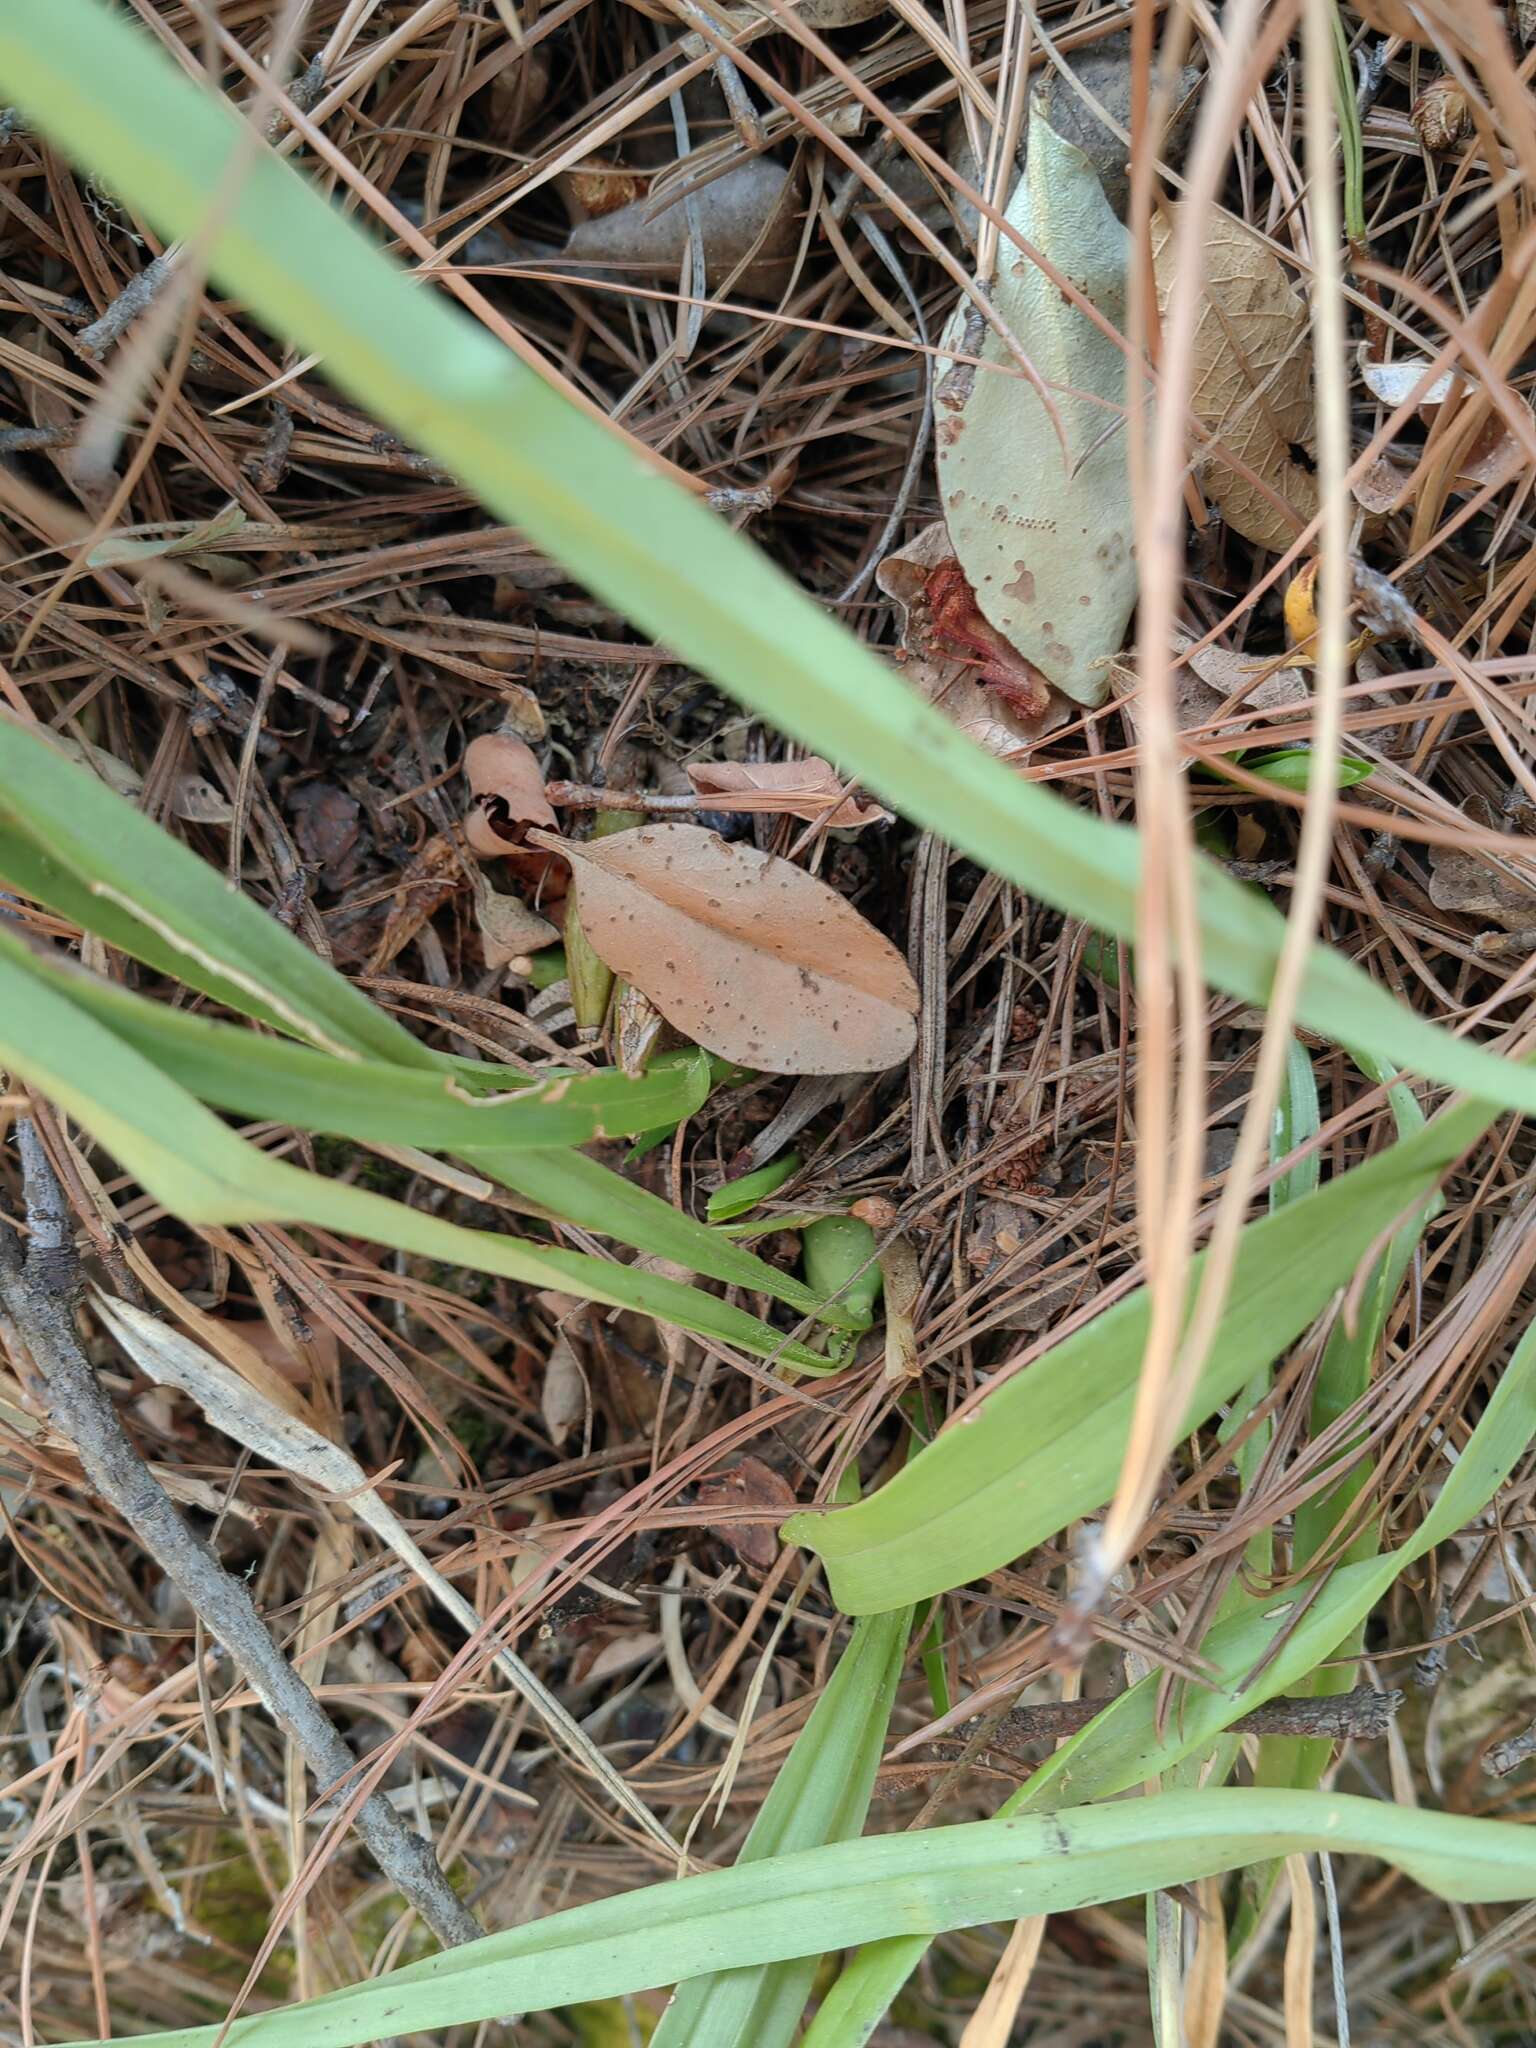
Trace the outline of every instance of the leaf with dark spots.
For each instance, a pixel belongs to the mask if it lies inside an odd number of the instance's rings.
[[[577,844],[535,829],[530,843],[564,855],[572,863],[584,933],[609,968],[644,991],[668,1022],[711,1052],[759,1070],[786,1073],[880,1072],[905,1060],[915,1044],[918,991],[901,953],[829,886],[791,863],[690,825],[664,823]]]
[[[1119,651],[1137,594],[1125,425],[1125,365],[1121,348],[1030,259],[1005,242],[994,281],[993,304],[1052,393],[1055,420],[996,332],[967,348],[968,303],[962,300],[944,334],[947,356],[975,353],[981,359],[969,385],[955,390],[958,409],[936,435],[938,482],[952,546],[984,620],[1055,687],[1081,704],[1098,705],[1108,692],[1107,661]],[[1088,156],[1057,134],[1037,104],[1031,118],[1028,163],[1007,207],[1007,222],[1064,275],[1069,275],[1111,327],[1124,328],[1129,237],[1110,209]],[[963,365],[940,362],[946,384]]]

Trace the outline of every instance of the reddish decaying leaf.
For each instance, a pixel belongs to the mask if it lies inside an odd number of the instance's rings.
[[[953,555],[953,544],[943,520],[921,530],[907,545],[885,557],[876,572],[876,583],[894,602],[898,612],[905,660],[901,671],[906,680],[979,744],[998,757],[1018,755],[1065,722],[1074,708],[1063,694],[1047,687],[1045,708],[1038,715],[1025,716],[1015,702],[982,680],[982,662],[955,656],[955,650],[932,640],[927,592],[935,570]]]
[[[521,844],[530,825],[553,827],[557,820],[544,795],[544,778],[535,755],[525,742],[507,733],[493,733],[476,738],[467,749],[462,764],[474,801],[465,823],[467,841],[475,853],[488,858],[504,855]]]
[[[772,763],[701,762],[688,765],[686,772],[694,789],[714,810],[779,813],[838,829],[855,829],[872,823],[889,821],[891,814],[867,795],[843,795],[846,782],[824,758],[813,756],[801,760]]]
[[[810,1074],[884,1071],[907,1058],[915,1042],[919,991],[900,952],[829,886],[787,861],[725,840],[697,826],[664,823],[577,844],[534,829],[530,842],[566,856],[572,863],[583,930],[605,964],[640,988],[672,1025],[709,1051],[759,1070]]]
[[[794,1493],[784,1478],[756,1457],[744,1456],[731,1470],[705,1477],[696,1488],[699,1505],[713,1508],[770,1510],[778,1520],[793,1512],[796,1502]],[[710,1525],[712,1533],[729,1545],[743,1562],[763,1572],[770,1568],[778,1555],[779,1543],[776,1524],[734,1521]]]

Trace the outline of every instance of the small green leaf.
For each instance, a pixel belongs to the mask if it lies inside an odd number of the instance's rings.
[[[1286,790],[1303,793],[1308,789],[1313,755],[1308,748],[1290,748],[1262,755],[1244,756],[1242,764],[1249,772]],[[1374,771],[1374,763],[1345,753],[1339,757],[1337,764],[1337,786],[1343,790],[1365,781]]]
[[[799,1151],[791,1150],[752,1172],[724,1184],[709,1195],[706,1212],[709,1223],[727,1222],[745,1214],[772,1194],[797,1171],[802,1161]]]
[[[874,1321],[874,1306],[881,1290],[883,1276],[877,1258],[877,1239],[871,1226],[852,1215],[830,1215],[818,1217],[802,1231],[802,1253],[807,1280],[819,1298],[840,1302],[855,1328],[868,1329]]]

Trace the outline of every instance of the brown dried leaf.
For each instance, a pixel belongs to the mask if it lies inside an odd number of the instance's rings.
[[[794,1493],[782,1476],[758,1459],[747,1454],[730,1471],[709,1475],[697,1487],[698,1504],[705,1507],[771,1511],[778,1520],[792,1513],[796,1504]],[[727,1544],[744,1563],[762,1572],[770,1568],[778,1556],[779,1540],[775,1524],[732,1521],[709,1525],[712,1533]]]
[[[117,479],[116,471],[105,474],[90,469],[75,442],[80,424],[80,410],[65,394],[62,386],[41,375],[32,375],[22,366],[21,375],[32,424],[59,434],[63,438],[47,451],[61,478],[91,515],[100,515],[110,502]],[[28,345],[35,362],[64,372],[68,376],[62,351],[40,326],[31,335]]]
[[[460,877],[464,863],[462,853],[450,836],[441,833],[426,842],[396,885],[382,932],[368,960],[366,970],[370,974],[380,974],[426,926],[434,914],[461,884]]]
[[[546,45],[538,44],[521,51],[509,44],[507,60],[493,78],[488,91],[488,128],[491,139],[503,148],[511,148],[542,109],[548,93],[550,63]]]
[[[293,823],[294,838],[304,860],[315,870],[322,887],[338,892],[347,888],[355,877],[362,858],[362,808],[357,799],[332,782],[316,781],[301,785],[290,794],[288,807]]]
[[[1413,482],[1412,473],[1400,468],[1388,458],[1380,457],[1356,479],[1351,488],[1356,501],[1368,516],[1378,519],[1398,508]]]
[[[1217,718],[1225,701],[1243,692],[1241,706],[1234,709],[1234,720],[1249,710],[1275,711],[1309,702],[1309,694],[1302,671],[1294,666],[1276,667],[1273,661],[1243,655],[1217,645],[1187,657],[1192,642],[1180,636],[1173,644],[1176,723],[1181,731],[1207,725]],[[1138,677],[1133,669],[1117,663],[1113,675],[1122,710],[1134,731],[1139,731]]]
[[[594,949],[613,971],[637,985],[674,1026],[708,1051],[771,1073],[883,1072],[908,1057],[915,1041],[918,991],[902,955],[834,890],[789,862],[690,825],[662,823],[579,844],[535,830],[529,840],[571,860],[583,928]]]
[[[1452,487],[1461,491],[1501,488],[1525,470],[1527,460],[1523,441],[1515,435],[1501,411],[1493,408],[1466,453]],[[1363,345],[1358,358],[1362,381],[1379,401],[1394,408],[1412,398],[1430,368],[1430,358],[1415,355],[1383,362],[1373,360]],[[1430,382],[1417,399],[1419,417],[1432,426],[1439,409],[1453,394],[1475,391],[1473,381],[1458,371],[1447,371]],[[1401,487],[1389,510],[1405,500],[1417,485],[1419,472],[1401,475]],[[1358,483],[1354,493],[1361,503],[1368,504]],[[1375,466],[1378,470],[1390,467],[1383,461]],[[1428,459],[1434,458],[1432,443]]]
[[[845,781],[824,758],[812,756],[802,760],[773,763],[700,762],[687,765],[686,774],[694,789],[714,810],[777,813],[840,829],[855,829],[877,822],[889,822],[891,814],[866,795],[843,796]]]
[[[1276,257],[1234,218],[1213,214],[1205,228],[1206,297],[1196,330],[1192,409],[1223,447],[1269,485],[1296,515],[1292,520],[1216,455],[1201,467],[1202,485],[1228,525],[1253,542],[1278,551],[1287,548],[1318,505],[1315,477],[1293,459],[1292,447],[1309,443],[1314,420],[1307,309]],[[1151,234],[1159,307],[1165,317],[1175,286],[1172,217],[1160,209],[1154,216]]]
[[[1353,0],[1355,11],[1371,27],[1383,35],[1429,46],[1442,52],[1447,48],[1459,51],[1469,50],[1464,0]]]
[[[502,857],[523,844],[529,825],[556,827],[557,817],[544,796],[544,775],[528,744],[505,731],[477,737],[467,748],[462,765],[474,802],[465,822],[466,838],[473,851],[485,858]]]
[[[703,186],[694,194],[704,249],[707,289],[718,289],[741,263],[747,265],[732,290],[751,296],[778,292],[800,238],[799,205],[793,178],[781,165],[756,156]],[[691,237],[685,200],[658,194],[573,225],[564,248],[565,260],[598,277],[619,271],[675,275]]]
[[[1495,865],[1487,856],[1450,847],[1434,846],[1429,849],[1430,873],[1429,893],[1432,902],[1441,909],[1486,920],[1509,931],[1536,927],[1536,880],[1523,880]],[[1518,859],[1523,852],[1531,873],[1536,874],[1536,844],[1522,835],[1510,834],[1510,855]],[[1490,825],[1497,823],[1489,807],[1474,806],[1474,822]],[[1485,810],[1482,819],[1476,816],[1478,808]]]

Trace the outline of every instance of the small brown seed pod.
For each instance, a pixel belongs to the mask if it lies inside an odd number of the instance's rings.
[[[1410,118],[1423,146],[1428,150],[1436,152],[1450,150],[1472,133],[1474,124],[1470,104],[1462,87],[1449,75],[1441,75],[1422,91],[1412,106]]]

